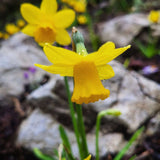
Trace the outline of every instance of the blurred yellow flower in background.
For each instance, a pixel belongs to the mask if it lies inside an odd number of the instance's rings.
[[[17,25],[19,28],[23,28],[25,25],[25,21],[21,19],[20,18],[17,22]]]
[[[110,93],[108,89],[105,89],[101,82],[101,80],[108,79],[114,76],[114,72],[111,66],[107,64],[109,62],[121,54],[129,48],[130,48],[130,45],[127,46],[122,48],[115,49],[115,44],[112,42],[107,42],[99,48],[99,50],[90,54],[81,54],[62,48],[49,45],[49,44],[44,47],[44,51],[48,59],[54,65],[48,66],[37,64],[35,65],[40,68],[54,74],[59,74],[62,76],[67,76],[74,77],[74,89],[73,93],[72,98],[71,97],[72,102],[76,102],[78,104],[94,102],[99,100],[100,99],[106,99],[109,95]]]
[[[0,33],[0,39],[2,39],[4,34],[1,32]]]
[[[31,4],[27,3],[22,4],[20,9],[23,17],[28,23],[28,25],[22,29],[22,32],[30,36],[34,37],[36,42],[41,43],[52,43],[56,41],[57,42],[62,45],[68,45],[71,43],[71,39],[66,29],[68,27],[72,24],[75,18],[75,13],[73,10],[69,9],[65,9],[57,12],[57,8],[58,8],[56,0],[42,0],[42,2],[40,6],[40,9],[35,6]]]
[[[86,0],[60,0],[64,3],[65,3],[71,7],[77,12],[80,13],[82,13],[86,12],[86,7],[87,5]]]
[[[16,33],[20,30],[19,29],[15,24],[12,23],[10,23],[6,25],[5,28],[6,32],[11,35]]]
[[[154,23],[158,23],[160,19],[160,11],[157,11],[153,10],[151,11],[150,12],[148,18],[150,22]]]
[[[3,37],[5,40],[9,38],[10,35],[8,33],[4,33],[3,36]]]
[[[77,20],[79,24],[86,24],[87,22],[87,17],[84,15],[79,15],[78,17],[77,15]]]
[[[86,3],[83,1],[78,1],[74,3],[73,7],[76,12],[78,12],[82,13],[86,12]]]

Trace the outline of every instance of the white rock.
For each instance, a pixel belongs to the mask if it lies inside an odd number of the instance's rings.
[[[27,80],[24,77],[24,73],[29,67],[33,67],[35,63],[44,64],[49,65],[50,64],[43,52],[38,46],[34,45],[33,44],[32,39],[25,35],[21,33],[18,33],[13,36],[9,39],[5,41],[2,42],[0,50],[0,56],[1,54],[0,63],[0,76],[1,74],[0,81],[0,95],[5,95],[10,94],[16,96],[20,94],[24,91],[24,83],[25,85]],[[42,70],[37,67],[37,71],[33,78],[32,77],[32,81],[39,81],[46,72]],[[28,44],[26,43],[27,39],[30,43]]]
[[[31,115],[24,121],[23,122],[20,127],[19,132],[17,139],[17,145],[21,145],[29,149],[39,148],[41,150],[45,153],[48,154],[53,155],[53,149],[58,149],[59,144],[62,143],[59,133],[58,126],[59,128],[59,123],[54,120],[49,114],[44,114],[41,110],[37,109],[33,111]],[[100,155],[102,156],[106,154],[108,152],[115,152],[119,151],[123,148],[126,143],[123,138],[123,135],[119,133],[108,134],[104,135],[100,133],[99,143],[99,147]],[[73,132],[70,131],[65,128],[65,129],[70,141],[73,153],[76,157],[79,157],[79,154],[75,137]],[[90,132],[87,136],[87,140],[89,151],[91,154],[95,155],[95,135],[91,133]]]
[[[126,15],[118,17],[117,17],[106,22],[100,23],[97,25],[98,31],[98,35],[99,35],[102,42],[111,41],[112,41],[119,46],[124,46],[130,44],[132,39],[140,32],[143,27],[149,26],[149,22],[147,18],[148,15],[146,14],[139,13],[135,13],[133,14]]]

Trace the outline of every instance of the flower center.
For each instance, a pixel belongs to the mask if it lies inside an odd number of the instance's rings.
[[[51,28],[49,27],[38,27],[34,34],[35,36],[35,40],[39,43],[53,43],[55,41],[56,35],[55,31]]]

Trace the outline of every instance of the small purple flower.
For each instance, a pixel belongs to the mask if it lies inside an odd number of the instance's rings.
[[[70,50],[69,46],[64,46],[64,48]]]
[[[29,75],[28,72],[24,72],[23,77],[24,75],[24,79],[29,79]]]
[[[157,72],[160,70],[156,67],[158,66],[152,65],[148,65],[150,66],[146,66],[142,69],[142,73],[145,75],[149,75]]]
[[[34,67],[30,67],[29,69],[29,73],[30,71],[32,74],[36,74],[34,73],[38,70]]]

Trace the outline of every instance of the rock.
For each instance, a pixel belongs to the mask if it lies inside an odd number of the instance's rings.
[[[38,109],[34,110],[31,115],[22,123],[19,131],[19,135],[17,140],[17,144],[24,146],[29,149],[38,148],[42,150],[44,152],[49,154],[53,154],[53,148],[57,149],[61,142],[58,126],[59,128],[59,123],[56,122],[49,114],[45,114]],[[70,135],[72,134],[72,136],[70,136],[70,140],[72,140],[74,136],[73,135],[71,132]]]
[[[60,124],[54,120],[55,119],[48,114],[44,114],[41,110],[37,109],[32,112],[32,113],[21,125],[20,129],[19,130],[19,134],[17,140],[17,145],[21,145],[29,149],[31,149],[38,148],[42,150],[42,152],[50,155],[53,155],[53,149],[58,149],[59,144],[62,143],[60,138],[59,131],[58,129]],[[123,148],[126,143],[123,138],[123,135],[119,133],[110,134],[104,135],[100,132],[101,135],[99,141],[99,145],[100,155],[103,155],[107,153],[105,152],[116,152]],[[69,138],[72,148],[73,153],[76,157],[80,156],[78,154],[78,150],[75,138],[73,132],[65,128],[67,134]],[[89,150],[89,152],[94,155],[95,153],[95,136],[92,132],[87,135],[87,139]]]
[[[159,112],[155,115],[152,116],[154,117],[150,119],[148,125],[147,123],[147,128],[145,134],[147,136],[151,136],[155,134],[156,132],[160,131],[160,112]]]
[[[8,95],[8,94],[16,96],[20,94],[24,91],[24,85],[29,82],[34,81],[40,81],[40,80],[45,73],[45,72],[40,69],[36,68],[37,72],[33,75],[30,75],[30,79],[25,80],[24,75],[24,73],[28,71],[29,68],[34,66],[35,63],[45,64],[49,64],[49,63],[46,57],[42,51],[39,47],[35,45],[34,41],[29,37],[21,33],[19,33],[14,35],[9,39],[1,43],[0,52],[1,57],[0,60],[0,74],[4,76],[0,76],[0,95]]]
[[[98,34],[102,42],[111,41],[112,41],[119,46],[124,46],[130,44],[134,37],[140,32],[143,27],[149,26],[149,22],[147,18],[148,15],[147,14],[137,13],[133,13],[135,14],[131,14],[118,17],[115,18],[110,20],[111,21],[104,22],[97,25]]]
[[[111,64],[115,70],[115,76],[111,80],[105,81],[104,85],[111,90],[111,94],[109,98],[108,97],[109,102],[108,103],[107,99],[103,101],[99,101],[93,104],[94,108],[97,112],[99,112],[106,109],[111,107],[117,109],[121,111],[122,115],[118,117],[118,121],[123,123],[127,126],[129,134],[130,133],[135,132],[138,127],[142,125],[149,117],[151,118],[153,114],[158,113],[156,112],[160,110],[160,96],[159,94],[160,90],[160,86],[154,82],[145,78],[142,76],[138,74],[133,71],[128,71],[124,69],[121,65],[113,61],[109,64]],[[112,97],[114,98],[112,101]]]

